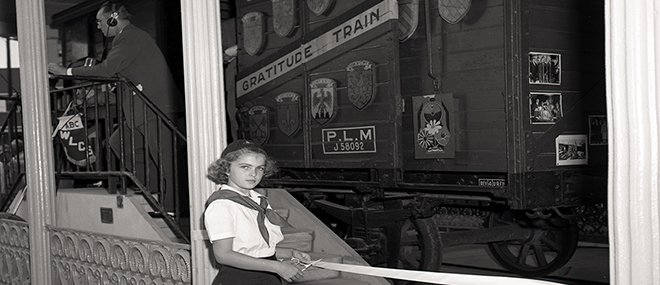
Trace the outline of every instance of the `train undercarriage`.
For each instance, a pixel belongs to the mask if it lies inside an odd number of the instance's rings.
[[[524,277],[537,277],[549,275],[564,266],[572,257],[580,239],[579,221],[600,214],[592,210],[586,212],[584,202],[572,205],[540,207],[533,209],[514,209],[502,193],[506,192],[506,185],[498,185],[503,191],[489,191],[485,188],[472,187],[470,192],[466,192],[464,187],[437,184],[435,189],[427,183],[417,189],[413,188],[418,183],[403,183],[401,188],[380,188],[377,182],[345,182],[350,178],[360,177],[344,170],[333,180],[301,180],[301,173],[307,173],[306,179],[315,176],[304,171],[284,170],[283,173],[296,174],[296,179],[282,177],[270,180],[269,184],[287,188],[296,198],[373,266],[431,271],[440,271],[442,267],[443,248],[468,244],[487,244],[489,255],[504,269]],[[453,174],[454,179],[462,175]]]

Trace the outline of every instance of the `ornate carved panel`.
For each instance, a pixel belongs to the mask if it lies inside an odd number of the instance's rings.
[[[30,284],[30,273],[29,236],[27,223],[18,221],[0,219],[0,283],[5,284]]]
[[[191,270],[190,249],[188,245],[182,244],[165,244],[154,241],[134,240],[118,237],[81,232],[55,228],[51,228],[50,233],[53,273],[55,284],[191,284]]]

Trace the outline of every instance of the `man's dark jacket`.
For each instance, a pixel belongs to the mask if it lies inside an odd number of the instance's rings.
[[[111,49],[106,59],[99,64],[91,67],[80,67],[72,69],[72,75],[110,77],[117,74],[128,79],[134,84],[142,88],[142,92],[162,111],[171,118],[176,118],[178,114],[184,111],[184,101],[176,86],[171,72],[161,51],[149,34],[131,24],[114,37]],[[133,106],[135,112],[136,126],[142,125],[143,116],[141,103]],[[126,95],[123,103],[124,109],[127,114],[130,106],[130,101]],[[131,116],[127,115],[129,121]]]

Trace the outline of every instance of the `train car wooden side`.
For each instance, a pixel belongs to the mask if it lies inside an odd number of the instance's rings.
[[[491,194],[517,208],[534,208],[579,203],[579,198],[569,186],[581,188],[591,166],[603,166],[604,147],[594,145],[592,159],[565,159],[566,140],[587,135],[589,122],[603,122],[602,41],[580,41],[582,35],[590,39],[600,34],[597,5],[535,1],[475,1],[459,15],[443,15],[447,9],[438,1],[362,1],[331,3],[322,11],[315,11],[301,1],[254,1],[239,5],[239,68],[237,90],[242,136],[259,142],[298,177],[311,181],[355,177],[354,183],[370,183],[378,187],[416,190],[433,189]],[[309,175],[302,169],[325,169],[328,177]]]
[[[418,26],[410,38],[400,43],[401,86],[406,108],[403,118],[403,170],[399,186],[411,189],[418,189],[431,193],[450,193],[493,198],[493,193],[503,198],[507,191],[508,149],[504,92],[506,75],[504,44],[505,33],[503,1],[473,1],[472,7],[466,7],[460,21],[451,25],[441,15],[437,1],[419,1]],[[424,111],[435,101],[441,110],[431,116]]]
[[[400,167],[397,140],[400,127],[400,100],[398,81],[398,46],[396,42],[396,14],[394,1],[364,1],[350,9],[334,11],[327,22],[316,21],[310,26],[317,28],[302,35],[302,39],[279,39],[288,42],[276,52],[270,53],[270,48],[265,49],[263,55],[250,58],[246,64],[251,66],[239,72],[239,86],[259,85],[261,80],[268,82],[238,95],[243,118],[250,122],[244,130],[245,136],[258,141],[285,167],[324,168],[379,168],[392,169]],[[254,5],[244,6],[251,14]],[[303,14],[313,14],[305,8]],[[292,103],[286,96],[297,99]]]
[[[416,33],[408,40],[401,43],[401,68],[407,72],[402,72],[401,83],[407,109],[404,118],[404,135],[403,160],[406,171],[427,170],[462,172],[506,172],[506,138],[503,95],[504,87],[503,5],[501,1],[490,1],[480,7],[471,7],[464,20],[457,24],[448,24],[439,15],[437,5],[420,5],[419,26]],[[454,130],[449,130],[451,137],[447,146],[453,145],[453,151],[445,154],[442,149],[431,147],[422,148],[424,141],[418,138],[426,125],[420,117],[422,109],[413,109],[416,100],[420,100],[420,96],[434,96],[445,97],[453,111],[446,116],[453,116],[454,121],[450,125]],[[430,70],[437,78],[436,82],[427,74]]]
[[[404,259],[419,260],[419,269],[439,270],[442,244],[457,244],[470,241],[487,242],[495,259],[504,267],[527,277],[549,274],[567,262],[575,251],[578,235],[574,220],[579,207],[605,197],[607,160],[604,80],[603,1],[482,0],[464,1],[423,0],[305,1],[263,1],[239,3],[237,17],[250,21],[239,21],[237,95],[241,136],[261,144],[282,166],[281,174],[269,182],[308,194],[305,201],[323,210],[335,225],[348,224],[361,253],[373,262],[396,266]],[[543,263],[529,263],[520,254],[532,255]],[[511,250],[511,245],[534,249],[534,253]],[[403,238],[419,240],[418,244],[401,244]],[[430,253],[409,257],[410,249]],[[552,258],[546,259],[547,242],[557,244],[548,250]],[[401,251],[383,253],[383,246]],[[386,226],[372,221],[393,221]],[[431,238],[420,241],[420,234]]]
[[[521,98],[522,112],[519,116],[526,119],[523,123],[525,159],[521,164],[525,174],[519,175],[522,187],[517,188],[520,208],[533,208],[554,205],[572,206],[606,200],[607,149],[603,134],[606,130],[605,117],[604,21],[602,1],[561,2],[532,0],[521,2],[522,19],[520,51],[523,56],[522,67]]]
[[[404,183],[420,187],[424,184],[490,186],[495,189],[486,191],[507,199],[513,208],[534,208],[546,206],[574,204],[603,189],[580,190],[587,187],[594,176],[603,176],[606,154],[602,146],[596,144],[591,148],[593,159],[573,164],[568,160],[562,161],[556,141],[576,135],[583,139],[587,134],[589,124],[600,124],[604,121],[603,56],[601,13],[596,3],[548,3],[544,1],[522,1],[519,6],[503,1],[475,1],[463,20],[451,25],[438,16],[440,10],[437,5],[420,5],[420,18],[429,15],[429,19],[420,19],[420,26],[410,39],[401,44],[402,94],[408,107],[403,116],[404,131],[403,138]],[[423,97],[444,96],[449,106],[454,106],[454,114],[446,114],[455,121],[451,132],[454,146],[445,154],[432,147],[426,147],[427,151],[418,151],[424,142],[422,109],[414,101]],[[546,58],[564,62],[557,72],[548,75],[557,77],[544,82],[530,76],[537,60]],[[473,173],[446,179],[423,173],[436,172],[441,173]],[[496,191],[503,187],[507,191]]]

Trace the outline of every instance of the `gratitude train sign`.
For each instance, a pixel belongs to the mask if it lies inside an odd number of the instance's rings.
[[[274,61],[267,64],[262,68],[243,78],[237,81],[237,98],[245,95],[282,75],[323,54],[362,35],[380,25],[385,23],[390,20],[398,18],[398,6],[396,0],[384,0],[345,22],[332,29],[318,37],[313,39]]]

